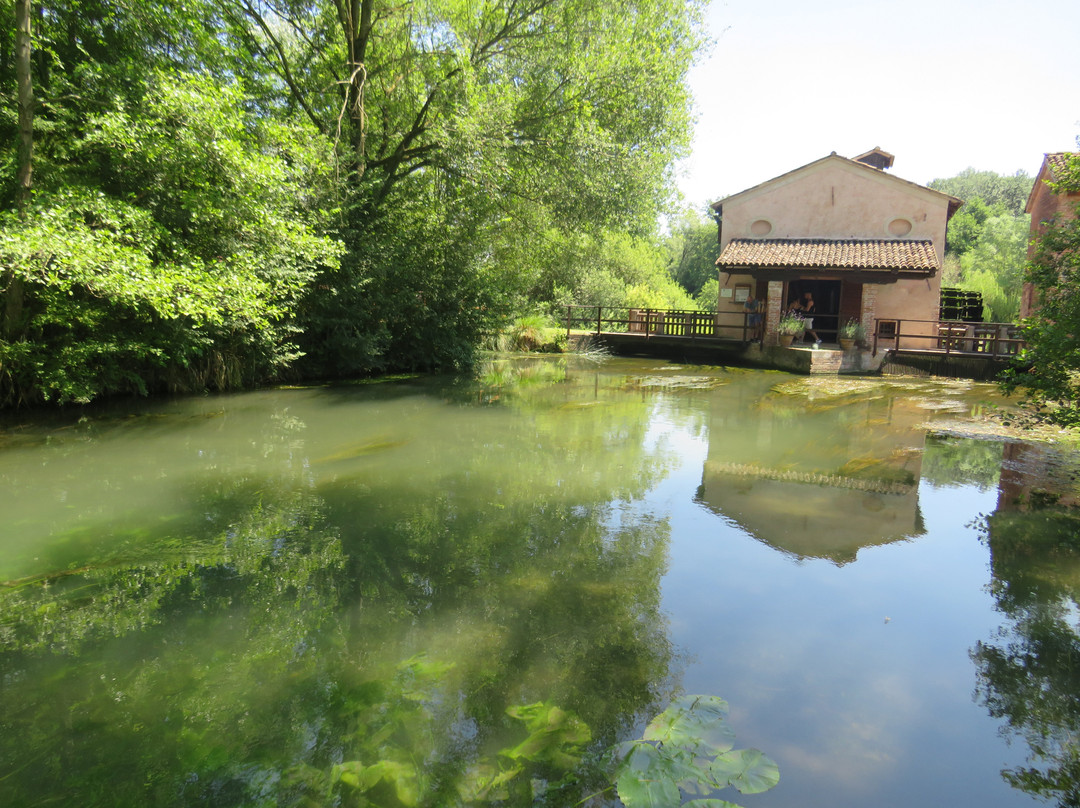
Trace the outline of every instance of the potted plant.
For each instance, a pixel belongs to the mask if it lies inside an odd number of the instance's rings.
[[[866,333],[864,328],[860,321],[853,319],[847,319],[840,327],[838,333],[838,339],[841,349],[846,350],[850,350],[858,342],[864,341],[866,337]]]
[[[802,336],[805,330],[805,322],[802,316],[796,312],[788,312],[781,317],[778,324],[777,331],[779,337],[780,345],[784,347],[789,347],[792,343],[795,337]]]

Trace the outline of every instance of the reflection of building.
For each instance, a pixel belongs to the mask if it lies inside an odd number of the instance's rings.
[[[1080,505],[1080,493],[1077,482],[1080,477],[1080,465],[1074,455],[1062,453],[1058,448],[1048,444],[1014,442],[1010,441],[1004,445],[1000,477],[999,478],[997,511],[1018,511],[1052,504],[1073,507]]]
[[[828,391],[814,380],[792,381],[762,396],[745,385],[730,394],[747,400],[733,401],[718,396],[710,419],[709,448],[697,500],[713,511],[737,523],[757,540],[801,558],[823,558],[841,564],[854,560],[859,549],[921,535],[924,531],[918,504],[918,488],[925,412],[909,399],[880,395],[880,383],[869,383],[864,394]]]

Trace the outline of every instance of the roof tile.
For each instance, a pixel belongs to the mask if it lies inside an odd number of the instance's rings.
[[[720,268],[781,269],[798,269],[895,270],[933,272],[941,267],[932,240],[844,240],[822,239],[733,239],[725,248],[716,263]]]

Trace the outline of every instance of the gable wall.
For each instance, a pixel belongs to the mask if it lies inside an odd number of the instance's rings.
[[[1055,193],[1047,183],[1052,181],[1051,173],[1045,159],[1034,185],[1025,210],[1031,214],[1030,223],[1030,239],[1027,254],[1029,261],[1034,258],[1036,250],[1036,239],[1046,232],[1048,222],[1056,217],[1071,218],[1076,215],[1076,207],[1080,200],[1080,193]],[[1031,315],[1038,304],[1033,284],[1025,283],[1021,295],[1020,317],[1025,318]]]
[[[933,241],[939,262],[943,261],[948,209],[948,198],[875,170],[865,170],[840,158],[825,160],[793,175],[725,201],[722,212],[721,251],[732,238],[928,239]],[[873,315],[880,319],[905,319],[936,320],[939,312],[940,272],[927,279],[905,279],[877,286]],[[910,221],[911,231],[899,236],[890,232],[889,224],[898,217]],[[753,224],[760,218],[771,222],[772,230],[765,236],[754,233]],[[721,274],[720,285],[748,282],[746,277]],[[720,309],[735,308],[730,301],[721,301]],[[843,278],[842,272],[831,277]]]
[[[889,222],[896,218],[905,218],[911,222],[911,232],[901,237],[908,239],[933,239],[939,258],[943,258],[948,199],[883,173],[850,165],[849,160],[825,160],[793,176],[724,202],[721,249],[733,238],[756,237],[751,228],[754,221],[767,218],[774,227],[764,238],[788,238],[881,239],[896,238],[888,229]]]

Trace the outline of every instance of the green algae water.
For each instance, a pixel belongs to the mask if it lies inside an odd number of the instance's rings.
[[[944,380],[811,378],[624,359],[537,357],[491,360],[475,378],[414,379],[145,403],[61,418],[6,422],[0,439],[0,806],[616,806],[608,753],[684,693],[726,698],[740,744],[761,749],[779,765],[780,784],[763,794],[719,794],[744,806],[854,806],[1074,804],[1080,780],[1080,524],[1072,507],[1077,487],[1073,458],[1051,446],[969,436],[975,415],[1003,403],[991,386]]]

